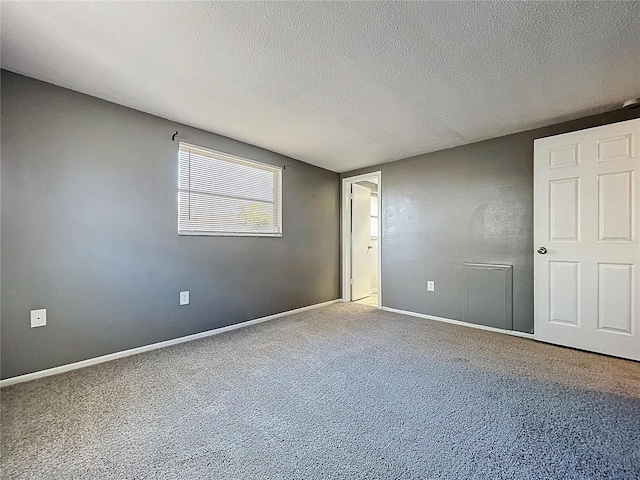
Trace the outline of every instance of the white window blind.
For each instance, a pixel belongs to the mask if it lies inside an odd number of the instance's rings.
[[[178,233],[187,235],[282,236],[282,172],[280,168],[192,145],[180,143],[179,149],[178,224]]]

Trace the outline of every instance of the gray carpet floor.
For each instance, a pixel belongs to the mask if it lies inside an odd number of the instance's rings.
[[[338,304],[204,339],[2,389],[1,429],[2,479],[287,479],[636,479],[640,478],[640,364],[483,331],[399,315],[356,304]]]

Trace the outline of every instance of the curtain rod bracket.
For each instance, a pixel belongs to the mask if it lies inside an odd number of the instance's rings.
[[[175,141],[175,137],[178,135],[178,131],[174,131],[176,132],[172,135],[172,141]]]
[[[286,164],[284,165],[283,166],[283,170],[287,169],[286,168],[291,166],[291,164]]]

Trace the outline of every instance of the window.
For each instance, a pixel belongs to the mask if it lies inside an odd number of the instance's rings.
[[[282,236],[282,173],[281,168],[183,143],[179,144],[178,233],[185,235]]]
[[[371,218],[370,220],[371,224],[370,228],[372,232],[370,234],[372,238],[378,238],[378,199],[377,194],[371,194]]]

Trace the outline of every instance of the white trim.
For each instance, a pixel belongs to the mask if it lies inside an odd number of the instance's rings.
[[[43,370],[1,380],[0,381],[0,388],[66,372],[109,361],[126,357],[195,340],[200,339],[271,320],[294,314],[303,312],[322,307],[341,302],[341,299],[334,300],[299,308],[263,317],[190,335],[122,351],[113,353]]]
[[[378,257],[377,261],[378,277],[378,301],[377,308],[382,308],[382,276],[381,267],[382,245],[382,177],[381,171],[375,171],[364,174],[342,178],[341,211],[342,216],[341,237],[342,302],[351,302],[351,241],[349,233],[351,229],[350,200],[350,185],[358,182],[367,180],[372,178],[376,178],[378,187],[377,195],[378,207]]]
[[[533,340],[535,339],[533,334],[511,330],[502,329],[481,325],[435,316],[397,309],[384,306],[380,308],[384,311],[386,311],[421,318],[447,323],[462,326],[488,331],[510,335]]]

